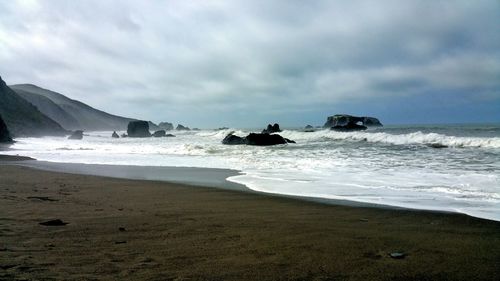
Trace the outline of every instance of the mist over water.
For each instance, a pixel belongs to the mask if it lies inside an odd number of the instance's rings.
[[[349,200],[421,209],[455,211],[479,217],[500,221],[500,125],[470,126],[437,126],[387,127],[360,132],[336,132],[328,130],[319,130],[315,132],[303,132],[299,130],[286,130],[279,134],[298,143],[266,147],[221,145],[221,141],[231,130],[212,130],[181,132],[174,132],[176,138],[158,138],[136,139],[131,138],[111,139],[111,132],[89,132],[81,142],[55,137],[17,139],[9,154],[20,154],[47,161],[99,164],[225,168],[242,170],[242,174],[228,179],[257,191],[282,194]],[[249,130],[235,130],[236,135],[245,136]]]

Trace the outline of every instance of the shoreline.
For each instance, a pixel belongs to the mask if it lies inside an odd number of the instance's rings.
[[[498,280],[500,272],[497,266],[500,255],[500,223],[460,214],[378,208],[364,208],[317,203],[277,196],[157,181],[122,179],[44,171],[16,165],[0,165],[0,233],[2,237],[0,244],[0,279],[115,280],[365,280]],[[39,223],[58,218],[68,225],[62,226],[44,226]],[[390,253],[404,253],[404,259],[391,258]]]
[[[297,200],[333,205],[401,210],[420,212],[454,213],[471,216],[467,214],[454,211],[422,209],[372,203],[350,200],[324,198],[261,192],[253,190],[242,184],[228,180],[229,177],[240,175],[243,172],[236,170],[213,168],[185,167],[163,166],[139,166],[127,165],[93,164],[73,163],[41,161],[33,158],[22,156],[0,155],[4,157],[13,157],[3,164],[18,165],[46,171],[83,175],[89,175],[122,179],[156,181],[189,185],[230,190],[234,190],[242,192],[260,194],[264,196],[289,198]],[[0,166],[2,163],[2,158],[0,158]],[[491,219],[479,218],[489,220]]]

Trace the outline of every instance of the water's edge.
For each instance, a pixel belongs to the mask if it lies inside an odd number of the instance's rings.
[[[457,212],[406,208],[402,207],[345,200],[314,197],[295,196],[282,194],[255,191],[241,184],[230,181],[227,179],[233,176],[241,175],[241,171],[226,169],[189,167],[146,166],[116,165],[69,163],[52,162],[35,160],[26,160],[24,161],[0,161],[0,165],[13,165],[27,167],[39,170],[54,172],[73,174],[97,176],[124,179],[167,182],[195,186],[251,193],[274,197],[291,198],[299,200],[319,203],[324,204],[356,207],[377,208],[399,210],[409,210],[426,212],[445,213],[453,213],[462,214]]]

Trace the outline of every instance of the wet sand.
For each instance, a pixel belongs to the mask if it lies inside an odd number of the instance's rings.
[[[500,280],[500,223],[457,214],[363,207],[338,206],[258,194],[163,182],[132,180],[60,173],[9,165],[0,165],[0,280]],[[53,219],[59,219],[69,224],[62,226],[46,226],[38,224]],[[406,256],[401,259],[390,258],[389,253],[402,252]]]

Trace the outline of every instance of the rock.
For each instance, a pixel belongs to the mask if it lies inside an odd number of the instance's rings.
[[[275,123],[274,125],[268,124],[267,128],[262,131],[263,134],[267,133],[268,134],[277,133],[275,132],[280,132],[282,131],[279,126],[279,124]]]
[[[295,143],[295,141],[284,138],[278,134],[256,133],[251,133],[245,137],[240,137],[232,134],[235,132],[231,132],[222,140],[222,144],[231,145],[241,145],[245,144],[248,145],[265,146],[290,143]]]
[[[172,123],[166,122],[160,122],[158,126],[160,128],[166,131],[169,131],[174,129],[174,127]]]
[[[379,127],[383,126],[380,121],[376,118],[372,117],[363,117],[363,125],[369,127]]]
[[[13,141],[10,135],[10,133],[6,125],[1,116],[0,117],[0,143],[12,143]]]
[[[248,145],[267,146],[271,145],[284,144],[288,143],[286,139],[285,139],[281,136],[277,134],[264,134],[266,133],[259,134],[255,133],[251,133],[245,138],[247,142]]]
[[[138,121],[133,121],[129,122],[127,130],[128,137],[137,138],[151,137],[151,135],[149,131],[149,125],[147,121],[143,121],[137,120]]]
[[[127,134],[123,133],[121,136],[121,138],[126,138],[129,136]]]
[[[362,125],[354,124],[348,123],[350,124],[348,124],[344,126],[335,126],[331,127],[331,130],[339,131],[343,132],[354,131],[366,130],[367,128],[367,127]]]
[[[69,223],[63,222],[63,221],[59,219],[54,219],[56,220],[51,220],[39,223],[40,225],[49,226],[64,226],[68,224]]]
[[[406,254],[402,252],[392,252],[394,253],[390,253],[389,256],[394,259],[401,259],[405,258]]]
[[[313,129],[315,128],[311,125],[307,125],[306,124],[305,129]]]
[[[227,130],[230,128],[226,127],[221,127],[216,130]]]
[[[222,144],[231,145],[239,145],[246,144],[246,139],[238,136],[233,135],[233,132],[231,132],[222,140]]]
[[[175,135],[171,134],[166,134],[165,137],[175,137]]]
[[[426,144],[428,147],[440,149],[442,148],[446,148],[449,146],[445,145],[444,145],[440,143],[430,143]]]
[[[157,130],[159,131],[155,131],[152,136],[155,137],[166,137],[166,133],[165,130]]]
[[[345,114],[338,114],[333,116],[328,117],[326,122],[323,127],[338,131],[347,131],[366,130],[368,126],[383,126],[378,119],[373,117],[361,117],[353,116]]]
[[[112,138],[119,138],[119,135],[115,132],[117,131],[113,131]]]
[[[176,130],[184,130],[188,131],[191,129],[188,127],[186,127],[180,124],[178,124],[178,127],[177,125]]]
[[[155,131],[160,130],[160,127],[151,121],[148,121],[149,129]]]
[[[191,130],[196,131],[200,131],[200,129],[198,128],[194,128]]]
[[[68,139],[75,140],[79,140],[83,139],[83,131],[81,130],[77,130],[73,132],[68,138]]]

